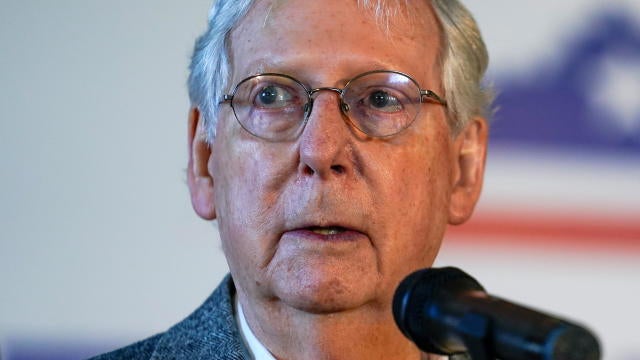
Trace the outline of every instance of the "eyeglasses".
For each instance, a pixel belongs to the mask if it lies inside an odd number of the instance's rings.
[[[422,90],[416,81],[408,75],[397,71],[383,70],[375,70],[361,74],[348,81],[343,89],[331,87],[309,88],[298,80],[288,75],[275,73],[265,73],[248,77],[239,82],[230,95],[225,95],[220,103],[229,103],[237,120],[246,131],[260,138],[271,141],[286,141],[296,139],[304,127],[311,113],[314,101],[313,96],[320,91],[333,91],[339,94],[341,111],[352,125],[369,136],[380,138],[392,136],[409,127],[419,114],[424,99],[446,106],[446,101],[431,90]]]

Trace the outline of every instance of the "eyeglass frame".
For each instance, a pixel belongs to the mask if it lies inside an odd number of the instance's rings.
[[[365,76],[378,73],[387,73],[400,75],[405,77],[415,84],[420,96],[420,103],[422,104],[425,97],[442,106],[447,107],[447,101],[432,90],[426,89],[422,89],[418,82],[411,76],[401,71],[377,69],[379,70],[371,70],[357,75],[349,80],[342,88],[332,87],[326,87],[310,88],[302,82],[290,75],[281,73],[271,72],[261,73],[249,76],[238,82],[231,93],[223,95],[222,100],[218,102],[219,105],[229,103],[236,119],[243,129],[255,136],[261,139],[269,141],[279,141],[260,136],[247,129],[239,118],[233,105],[233,99],[242,84],[252,79],[263,76],[277,76],[286,78],[301,86],[307,95],[308,100],[304,105],[304,116],[299,124],[300,130],[305,127],[313,108],[313,95],[321,91],[332,91],[338,93],[340,100],[339,106],[341,111],[347,118],[350,124],[360,131],[368,136],[375,138],[387,138],[398,134],[410,127],[420,113],[418,112],[413,120],[405,127],[392,134],[380,136],[372,135],[361,129],[350,117],[348,113],[349,109],[349,105],[345,102],[343,96],[344,90],[348,88],[351,83]]]

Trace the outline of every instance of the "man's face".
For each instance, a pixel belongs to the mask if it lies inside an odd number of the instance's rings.
[[[431,265],[438,251],[445,228],[450,219],[452,195],[460,178],[460,151],[463,141],[451,135],[443,106],[425,102],[418,117],[410,127],[393,137],[381,139],[370,138],[349,125],[340,110],[337,93],[325,91],[316,95],[313,110],[301,135],[292,142],[269,142],[255,137],[241,128],[228,106],[223,106],[207,166],[213,185],[213,202],[225,253],[241,298],[282,301],[290,306],[314,313],[341,311],[365,306],[388,309],[396,284],[411,271]],[[231,42],[233,84],[250,75],[266,72],[290,74],[311,87],[340,87],[357,74],[376,69],[396,70],[412,75],[422,87],[443,94],[437,58],[440,41],[439,29],[426,1],[415,2],[405,14],[391,18],[386,32],[371,14],[356,6],[356,1],[333,0],[325,1],[265,1],[259,2],[232,33]]]

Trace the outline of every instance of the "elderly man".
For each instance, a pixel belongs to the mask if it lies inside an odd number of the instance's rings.
[[[471,215],[482,186],[488,127],[484,114],[491,96],[479,86],[488,58],[475,21],[457,0],[390,1],[323,0],[218,0],[211,11],[208,30],[196,43],[189,81],[190,92],[188,184],[195,213],[207,220],[217,220],[230,274],[202,307],[167,332],[106,355],[102,359],[413,359],[430,358],[404,337],[393,321],[391,303],[395,288],[407,274],[433,264],[448,224],[461,224]]]

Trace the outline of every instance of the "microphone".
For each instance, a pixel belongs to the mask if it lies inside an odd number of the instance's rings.
[[[402,281],[395,293],[393,301],[393,312],[395,320],[401,331],[423,351],[441,355],[462,355],[466,353],[474,360],[502,359],[507,360],[600,360],[600,349],[598,340],[585,328],[565,320],[530,309],[487,294],[483,287],[472,277],[459,269],[451,267],[425,269],[414,272]]]

